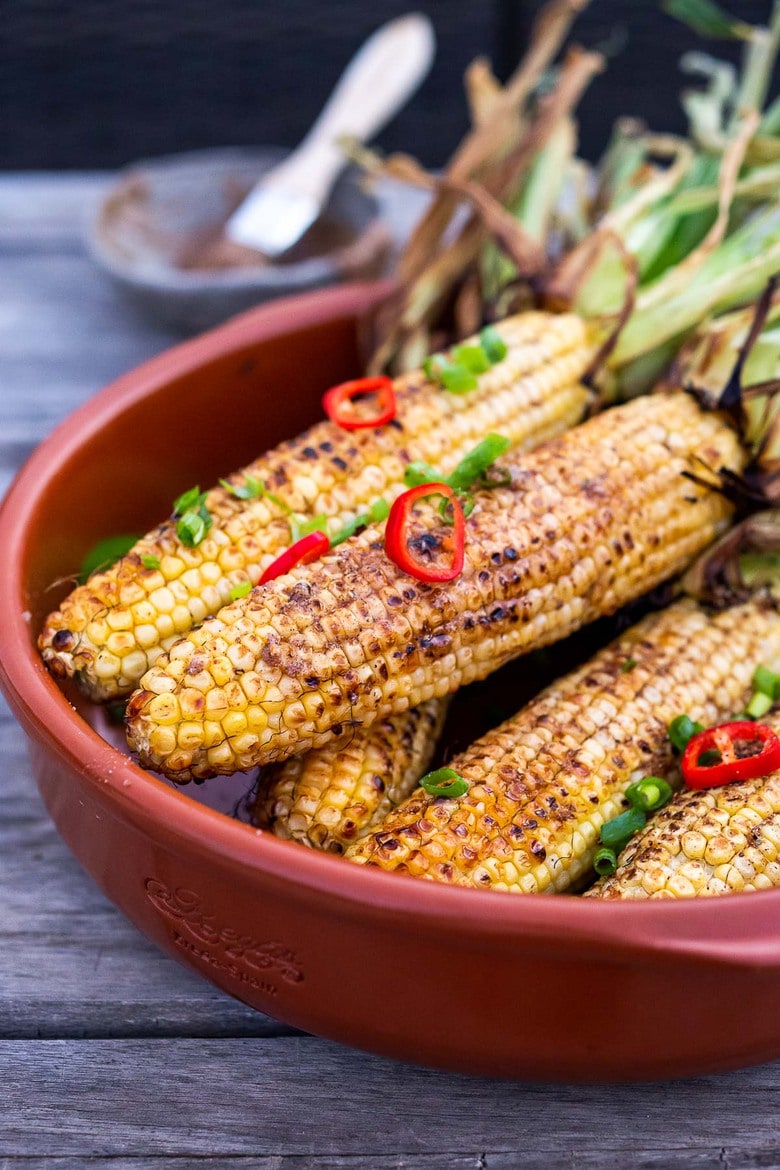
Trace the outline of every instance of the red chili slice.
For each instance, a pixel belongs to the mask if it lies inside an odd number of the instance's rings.
[[[447,483],[434,482],[418,485],[405,492],[394,501],[387,520],[385,534],[385,549],[388,556],[403,571],[423,582],[445,582],[453,580],[461,574],[464,562],[465,528],[464,512],[460,501],[451,487]],[[415,540],[410,530],[411,521],[414,505],[421,499],[434,495],[444,497],[451,508],[452,525],[440,541],[440,547],[451,555],[450,564],[442,566],[428,561],[422,540]]]
[[[333,387],[326,392],[323,398],[323,407],[330,420],[345,430],[354,430],[380,427],[393,419],[396,414],[396,401],[393,380],[386,376],[373,376],[345,382]],[[377,399],[375,413],[369,416],[356,414],[352,405],[354,399],[367,394],[375,394]]]
[[[263,585],[268,582],[287,573],[297,565],[306,564],[316,560],[326,552],[330,546],[329,536],[320,531],[314,531],[307,534],[294,543],[269,565],[259,579],[259,585]]]
[[[727,723],[698,733],[690,739],[681,759],[681,767],[686,786],[697,789],[719,786],[737,781],[763,777],[780,768],[780,737],[767,725],[746,720]],[[702,763],[701,758],[708,752],[715,752],[721,758],[712,763]],[[757,745],[757,751],[744,751]]]

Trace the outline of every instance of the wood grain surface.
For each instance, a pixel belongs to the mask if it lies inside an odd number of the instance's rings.
[[[243,1007],[160,954],[105,901],[57,836],[42,807],[29,771],[22,734],[4,705],[0,710],[0,1170],[177,1170],[353,1168],[443,1170],[574,1170],[769,1170],[780,1167],[780,1063],[719,1077],[642,1086],[580,1087],[525,1085],[445,1075],[368,1056],[300,1033]],[[80,227],[104,181],[97,175],[62,178],[41,176],[0,178],[0,491],[37,439],[103,383],[176,339],[132,314],[83,253]],[[674,996],[674,987],[658,987],[659,996]]]

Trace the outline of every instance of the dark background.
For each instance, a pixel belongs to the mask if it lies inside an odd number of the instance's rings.
[[[0,168],[109,168],[145,156],[210,145],[264,143],[294,145],[312,121],[344,65],[366,35],[385,20],[415,8],[431,15],[440,45],[433,72],[411,107],[404,111],[380,139],[384,147],[409,149],[430,165],[442,164],[466,126],[461,83],[462,68],[478,53],[490,55],[499,74],[505,77],[521,54],[538,3],[529,0],[154,0],[0,0]],[[594,0],[575,25],[575,38],[589,46],[626,42],[583,102],[581,119],[583,151],[592,157],[602,148],[616,113],[640,115],[657,128],[683,129],[676,94],[684,82],[677,70],[677,57],[696,42],[694,35],[660,12],[659,0]],[[772,0],[732,0],[726,7],[747,21],[766,21]],[[713,51],[734,55],[733,46],[717,41]]]

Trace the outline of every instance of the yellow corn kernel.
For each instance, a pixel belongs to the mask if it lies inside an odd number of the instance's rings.
[[[602,824],[625,810],[624,792],[630,783],[646,775],[673,773],[673,758],[667,723],[683,712],[709,726],[733,715],[750,697],[753,671],[758,664],[776,665],[780,660],[780,617],[770,604],[758,601],[735,607],[713,617],[689,600],[644,620],[581,668],[549,688],[520,713],[448,762],[470,784],[467,793],[456,799],[434,799],[419,788],[369,836],[346,851],[350,860],[447,883],[523,893],[568,891],[590,874]],[[665,890],[675,896],[690,896],[700,882],[697,869],[683,870],[685,854],[668,850],[668,870],[675,882],[658,880],[658,834],[646,851],[646,876],[655,897]],[[708,844],[714,855],[708,865],[724,882],[745,880],[734,864],[743,823],[724,826],[718,818]],[[594,724],[598,725],[599,754],[588,752]],[[541,748],[534,733],[541,727],[550,735]],[[691,679],[705,680],[704,696]],[[621,719],[603,721],[613,709]],[[780,803],[780,781],[773,792]]]
[[[584,896],[605,899],[633,899],[710,896],[780,887],[780,771],[767,776],[700,791],[684,789],[650,819],[647,826],[631,840],[620,855],[616,872],[599,880]],[[780,733],[780,712],[761,719]]]
[[[446,701],[432,700],[416,709],[375,723],[368,729],[356,729],[343,741],[337,741],[269,769],[261,779],[254,808],[254,818],[259,825],[270,828],[277,836],[331,852],[343,852],[347,845],[365,835],[412,790],[426,770],[434,752],[446,711]]]
[[[265,455],[231,478],[237,486],[248,477],[268,483],[285,506],[305,516],[326,515],[331,533],[369,507],[380,495],[392,500],[402,489],[405,463],[419,458],[437,466],[445,476],[484,435],[497,430],[521,450],[530,449],[580,421],[589,396],[579,381],[595,352],[585,324],[575,315],[531,312],[506,320],[498,326],[508,346],[508,356],[480,377],[478,388],[466,395],[452,395],[416,373],[396,381],[397,417],[393,426],[349,432],[326,420]],[[93,699],[104,700],[129,691],[161,650],[229,601],[231,588],[240,580],[257,581],[261,572],[291,541],[286,512],[265,496],[242,501],[221,485],[208,493],[206,504],[214,524],[200,545],[190,550],[178,539],[175,520],[160,525],[115,565],[75,589],[46,621],[39,643],[44,659],[60,677],[78,674],[80,683]],[[116,663],[109,672],[106,658],[99,674],[94,665],[106,642],[96,619],[117,631],[144,627],[136,645],[146,658]],[[141,613],[125,611],[117,620],[117,597]],[[157,559],[159,569],[145,569],[142,557]]]
[[[475,509],[466,521],[465,565],[461,576],[446,585],[432,586],[402,573],[389,558],[371,529],[312,564],[300,567],[231,605],[180,642],[176,651],[211,672],[216,686],[227,684],[231,654],[251,662],[265,686],[255,701],[266,709],[280,692],[285,706],[251,753],[225,762],[227,771],[244,770],[299,754],[309,744],[319,747],[354,723],[364,725],[453,691],[494,671],[509,659],[561,639],[585,623],[617,609],[682,570],[725,526],[732,509],[721,494],[691,482],[684,474],[705,459],[714,466],[740,471],[746,457],[732,429],[721,416],[703,411],[683,392],[640,399],[597,416],[530,455],[507,458],[512,486],[475,494]],[[141,700],[133,699],[128,724],[132,745],[149,766],[172,773],[171,763],[147,752],[148,730],[153,724]],[[177,780],[208,775],[210,763],[196,752]],[[327,708],[323,716],[307,715],[301,699],[318,690]],[[145,689],[170,672],[164,655],[141,681]],[[681,453],[672,456],[665,440],[672,434]],[[596,737],[587,751],[603,751]]]

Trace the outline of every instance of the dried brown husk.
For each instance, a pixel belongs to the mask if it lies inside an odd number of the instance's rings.
[[[471,76],[470,105],[478,114],[471,131],[465,136],[445,168],[445,175],[454,180],[479,177],[486,166],[507,155],[524,133],[525,103],[560,50],[574,18],[590,0],[553,0],[542,9],[533,27],[529,49],[505,87],[501,88],[482,60],[476,66],[476,77]],[[432,203],[414,230],[399,264],[399,275],[403,283],[413,280],[439,245],[457,207],[457,199],[444,190]]]
[[[694,564],[681,581],[684,591],[719,608],[745,599],[758,587],[771,587],[776,597],[780,598],[780,493],[780,379],[742,387],[742,379],[747,360],[770,316],[778,306],[777,281],[771,279],[754,309],[748,332],[733,361],[733,335],[746,311],[734,314],[706,330],[680,355],[669,378],[686,387],[706,408],[722,410],[743,436],[753,453],[742,475],[704,465],[689,477],[725,494],[741,511],[753,512],[730,530]],[[724,363],[731,360],[732,368],[727,378],[722,377]],[[758,414],[751,408],[757,403],[761,406]],[[714,392],[720,376],[720,391]]]
[[[431,175],[409,156],[394,156],[384,161],[362,151],[360,161],[375,173],[393,174],[434,191],[432,202],[413,232],[399,262],[397,286],[375,318],[375,342],[368,369],[376,371],[398,363],[399,352],[418,351],[448,305],[451,311],[451,340],[460,336],[462,325],[475,322],[472,292],[459,293],[463,280],[473,288],[475,266],[488,239],[494,239],[527,281],[532,282],[548,267],[547,254],[506,209],[521,188],[531,162],[561,122],[567,119],[590,80],[604,67],[601,55],[570,47],[549,92],[531,103],[537,86],[561,48],[573,18],[586,6],[587,0],[552,0],[539,14],[528,51],[512,78],[501,88],[484,60],[478,59],[467,70],[466,87],[473,125],[441,175]],[[460,225],[456,222],[464,202],[472,209]]]
[[[576,297],[577,290],[592,271],[604,251],[611,247],[617,251],[625,271],[625,280],[622,302],[616,313],[602,319],[605,336],[582,379],[589,384],[593,383],[616,345],[623,327],[633,311],[636,299],[639,276],[636,258],[626,247],[622,237],[619,233],[610,229],[602,229],[586,239],[544,285],[540,298],[545,307],[553,311],[566,311],[570,308]]]
[[[770,588],[776,597],[780,592],[780,508],[757,513],[747,518],[730,530],[689,569],[682,581],[683,591],[720,609],[745,600],[759,588]]]
[[[694,395],[705,408],[719,410],[729,419],[751,453],[745,469],[738,474],[728,469],[711,467],[701,460],[697,469],[686,474],[693,481],[719,491],[743,512],[780,505],[780,378],[743,386],[743,376],[747,361],[769,318],[780,303],[777,293],[777,278],[772,278],[754,307],[745,339],[734,356],[734,335],[743,329],[748,310],[732,314],[699,333],[683,350],[670,370],[665,386],[682,387]]]

